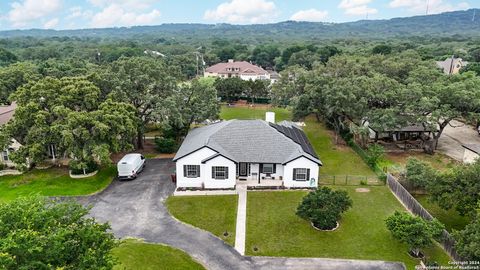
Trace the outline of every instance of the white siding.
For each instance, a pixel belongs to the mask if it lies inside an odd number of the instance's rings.
[[[289,188],[298,187],[317,187],[318,185],[319,165],[316,163],[304,157],[301,157],[297,159],[286,164],[283,169],[284,175],[284,186]],[[293,170],[298,168],[303,168],[310,169],[310,178],[308,181],[293,181]],[[309,181],[314,178],[313,182]]]
[[[197,187],[199,188],[203,186],[203,180],[206,175],[205,164],[201,164],[201,161],[215,154],[217,152],[205,147],[184,157],[176,161],[177,187]],[[200,165],[200,178],[188,178],[184,176],[183,165]]]
[[[468,164],[469,163],[473,163],[479,156],[478,154],[470,150],[465,148],[463,159],[463,162]]]
[[[11,151],[8,149],[13,149],[13,151],[18,151],[18,150],[22,145],[17,141],[14,139],[12,139],[10,145],[0,153],[0,162],[10,167],[13,167],[17,165],[11,161],[10,157]],[[4,153],[2,152],[7,152],[8,158],[8,160],[5,160],[3,156]]]
[[[232,161],[221,156],[215,158],[208,161],[204,164],[205,170],[205,174],[200,177],[204,179],[205,188],[210,189],[215,189],[215,188],[219,189],[234,188],[236,183],[236,164]],[[228,179],[221,180],[213,179],[212,176],[212,167],[216,166],[228,167]]]

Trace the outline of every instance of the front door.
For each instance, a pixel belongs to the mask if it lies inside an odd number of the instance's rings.
[[[239,176],[241,176],[246,177],[248,174],[248,163],[239,163]]]

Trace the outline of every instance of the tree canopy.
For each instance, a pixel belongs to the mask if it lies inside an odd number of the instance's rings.
[[[0,204],[0,268],[8,270],[21,269],[63,269],[67,270],[82,269],[112,269],[114,262],[111,251],[116,245],[115,238],[111,232],[108,224],[97,223],[93,218],[88,217],[88,210],[75,202],[66,202],[58,203],[44,198],[31,197],[17,199],[9,203]]]

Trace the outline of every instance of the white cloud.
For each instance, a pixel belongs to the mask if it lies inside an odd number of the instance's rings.
[[[113,5],[117,5],[129,10],[140,10],[145,9],[151,6],[151,4],[155,2],[155,0],[88,0],[93,6],[103,8]]]
[[[328,16],[328,11],[325,11],[313,9],[310,9],[306,10],[301,10],[292,15],[290,19],[296,21],[302,21],[319,22],[325,20]]]
[[[89,10],[85,10],[81,7],[80,6],[76,6],[69,9],[70,14],[67,17],[67,19],[77,19],[75,18],[87,19],[91,18],[93,16],[93,12]]]
[[[428,0],[428,14],[432,14],[450,11],[457,10],[467,9],[471,6],[467,3],[463,2],[457,4],[453,4],[449,1],[437,0]],[[389,3],[390,8],[405,8],[413,13],[425,13],[427,9],[427,2],[424,0],[394,0]]]
[[[232,0],[229,2],[222,3],[213,10],[207,10],[204,15],[204,19],[212,21],[235,23],[259,23],[270,22],[279,15],[277,8],[274,2],[265,0]]]
[[[52,14],[56,12],[61,8],[62,4],[62,0],[24,0],[21,2],[13,2],[11,5],[12,9],[8,12],[8,19],[11,23],[13,27],[23,27],[33,20],[39,19]]]
[[[378,13],[378,10],[374,8],[369,7],[368,4],[372,2],[372,0],[342,0],[338,7],[342,9],[344,9],[345,14],[358,16],[359,15],[374,14]]]
[[[153,10],[147,13],[141,13],[129,11],[123,7],[119,5],[115,4],[111,4],[103,9],[102,11],[94,15],[90,24],[91,26],[96,28],[118,26],[123,26],[146,25],[155,23],[161,14],[157,9],[153,9]]]
[[[44,23],[43,27],[46,29],[52,29],[56,26],[58,25],[59,20],[58,18],[54,18],[50,20],[45,23]]]

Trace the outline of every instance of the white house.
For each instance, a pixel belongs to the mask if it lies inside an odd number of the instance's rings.
[[[468,62],[463,60],[462,58],[455,58],[455,56],[453,56],[443,61],[437,61],[436,64],[438,68],[442,69],[443,72],[448,75],[457,74],[459,73],[462,68],[468,65]]]
[[[289,188],[318,187],[319,168],[322,164],[303,131],[297,126],[291,122],[285,121],[275,124],[273,115],[269,113],[269,119],[273,120],[269,122],[261,120],[232,120],[219,122],[191,130],[173,159],[176,163],[177,187],[189,187],[211,189],[227,189],[236,187],[237,181],[247,181],[260,184],[267,181]]]
[[[479,158],[480,154],[480,144],[466,144],[462,145],[464,148],[463,164],[464,163],[472,163],[476,161]]]

